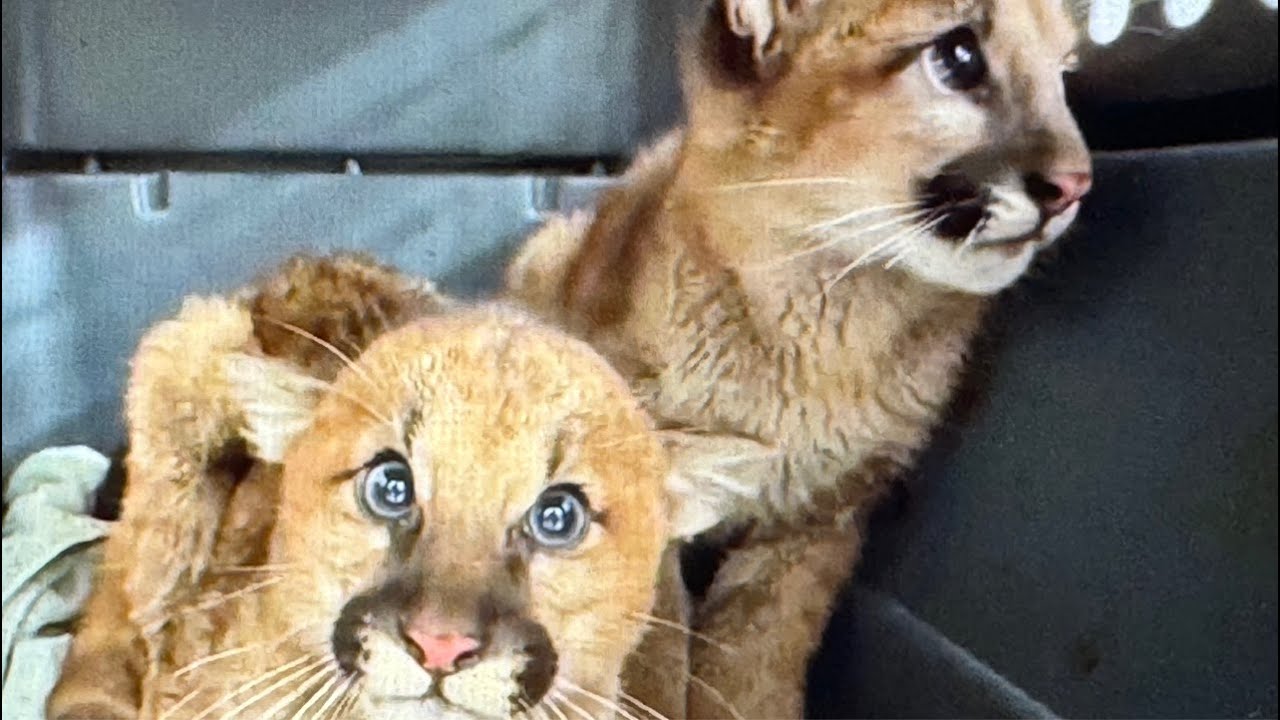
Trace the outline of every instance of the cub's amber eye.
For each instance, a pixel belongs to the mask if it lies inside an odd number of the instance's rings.
[[[397,520],[407,515],[414,506],[414,489],[412,471],[404,460],[392,453],[380,454],[361,476],[357,484],[357,496],[363,509],[378,520]]]
[[[960,26],[937,38],[924,52],[923,60],[927,74],[942,90],[961,92],[972,90],[982,84],[987,77],[988,70],[978,37],[969,26]]]
[[[561,550],[576,547],[585,537],[590,525],[590,509],[580,489],[573,485],[556,485],[545,490],[525,515],[525,533],[536,543],[544,548]]]

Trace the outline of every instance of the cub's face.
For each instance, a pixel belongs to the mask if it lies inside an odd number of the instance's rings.
[[[270,361],[239,357],[228,373],[241,388],[252,443],[263,456],[282,459],[284,475],[271,559],[285,568],[285,581],[270,589],[274,626],[295,636],[317,667],[295,704],[320,699],[320,689],[351,688],[353,714],[373,718],[504,718],[527,712],[576,715],[575,705],[598,717],[613,707],[624,656],[636,645],[652,602],[660,557],[671,535],[701,530],[701,526],[675,527],[682,500],[668,488],[673,455],[653,431],[623,382],[586,346],[517,318],[473,313],[411,325],[377,340],[332,386],[323,388]]]
[[[770,228],[768,247],[747,249],[774,257],[801,254],[824,258],[833,279],[871,265],[898,267],[926,281],[972,293],[995,293],[1019,278],[1039,250],[1054,242],[1070,224],[1091,184],[1090,156],[1065,101],[1062,74],[1072,68],[1077,33],[1060,0],[724,0],[716,3],[688,78],[691,135],[705,148],[745,147],[747,152],[726,153],[709,166],[725,201],[749,207],[750,222]]]

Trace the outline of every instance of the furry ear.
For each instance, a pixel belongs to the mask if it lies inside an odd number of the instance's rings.
[[[758,504],[761,491],[778,473],[781,454],[778,449],[749,438],[734,435],[708,434],[669,430],[659,434],[671,458],[671,472],[667,484],[668,514],[671,538],[690,538],[729,518],[742,506]]]
[[[310,425],[316,404],[327,387],[326,383],[308,375],[291,364],[277,360],[243,354],[231,354],[225,359],[223,368],[230,390],[231,396],[241,412],[245,424],[243,435],[255,457],[267,462],[280,463],[290,443]]]
[[[796,38],[797,33],[815,13],[815,9],[824,0],[716,0],[711,3],[704,34],[705,53],[723,76],[741,82],[771,79],[779,73]]]

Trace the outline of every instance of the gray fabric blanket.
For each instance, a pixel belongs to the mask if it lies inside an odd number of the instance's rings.
[[[15,469],[9,480],[3,539],[3,704],[6,720],[43,720],[45,701],[55,682],[71,638],[70,625],[87,599],[95,570],[101,558],[101,542],[112,524],[90,516],[94,494],[109,469],[108,458],[84,446],[47,448],[29,457]]]

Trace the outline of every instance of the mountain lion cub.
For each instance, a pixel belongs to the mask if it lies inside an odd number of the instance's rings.
[[[725,515],[686,492],[734,452],[738,439],[656,432],[621,378],[585,344],[503,307],[455,308],[420,284],[359,259],[296,260],[268,280],[233,298],[190,299],[178,317],[152,328],[135,356],[128,394],[129,478],[121,523],[108,540],[102,572],[48,707],[49,718],[369,718],[532,718],[632,716],[618,683],[623,661],[649,626],[662,553],[672,538],[699,532]]]
[[[744,434],[783,452],[764,475],[720,477],[713,490],[731,499],[736,516],[716,533],[726,554],[705,599],[693,611],[694,628],[713,642],[692,641],[688,717],[800,718],[806,666],[827,621],[833,598],[852,570],[860,542],[859,521],[890,480],[913,461],[950,400],[966,350],[992,297],[1015,282],[1072,222],[1091,183],[1091,159],[1066,103],[1062,75],[1073,67],[1078,36],[1062,0],[718,0],[685,45],[683,72],[686,124],[645,153],[591,216],[555,220],[531,240],[508,272],[511,294],[590,342],[627,377],[649,411],[665,425]],[[652,683],[636,673],[636,685],[666,714],[683,716],[685,699],[677,674]]]

